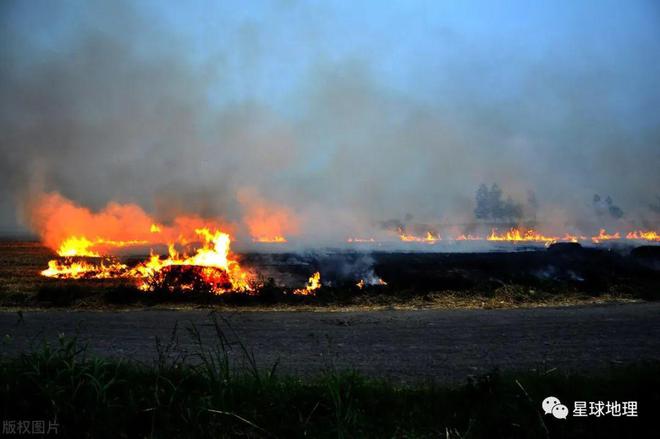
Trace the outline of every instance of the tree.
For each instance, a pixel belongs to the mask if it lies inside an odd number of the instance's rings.
[[[477,219],[489,219],[498,220],[505,219],[512,220],[521,218],[523,214],[522,204],[517,203],[509,196],[506,201],[502,201],[502,191],[498,185],[494,182],[489,189],[484,183],[480,185],[475,195],[476,205],[474,212]]]
[[[478,219],[488,219],[490,215],[490,210],[488,204],[489,190],[485,184],[481,184],[478,189],[475,196],[476,202],[476,206],[474,210],[475,217]]]

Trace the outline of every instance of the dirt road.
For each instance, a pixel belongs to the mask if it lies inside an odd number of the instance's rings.
[[[496,367],[503,369],[553,368],[586,370],[645,359],[660,359],[660,302],[581,307],[494,310],[437,310],[358,312],[251,312],[221,313],[217,316],[227,321],[242,341],[254,354],[259,365],[268,368],[277,360],[281,371],[314,374],[326,367],[353,368],[365,373],[405,381],[432,378],[441,381],[463,380],[466,376],[482,374]],[[4,338],[1,349],[6,353],[28,350],[45,339],[54,339],[58,334],[77,335],[95,352],[103,355],[124,357],[149,362],[156,357],[156,338],[167,341],[174,326],[178,324],[178,340],[172,351],[177,354],[195,351],[195,347],[186,328],[192,323],[198,327],[205,343],[215,343],[215,327],[210,321],[208,311],[180,311],[146,310],[119,312],[58,311],[24,312],[21,318],[16,312],[0,312],[0,333]],[[238,349],[232,349],[233,357],[239,358]]]

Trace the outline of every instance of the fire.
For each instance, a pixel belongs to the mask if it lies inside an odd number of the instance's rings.
[[[116,261],[112,261],[108,264],[102,261],[99,265],[83,261],[77,261],[66,258],[64,262],[53,260],[49,261],[48,268],[42,271],[41,274],[46,277],[65,278],[77,279],[84,278],[105,278],[126,277],[127,266]]]
[[[177,217],[167,224],[160,223],[146,213],[138,205],[111,203],[96,213],[57,194],[42,194],[31,207],[31,222],[45,244],[55,251],[62,259],[51,260],[41,274],[47,277],[77,279],[131,278],[135,280],[141,289],[150,290],[156,285],[171,284],[182,289],[195,289],[200,285],[217,294],[232,291],[251,291],[251,274],[243,269],[230,251],[234,226],[192,216]],[[649,230],[634,230],[627,233],[609,233],[602,228],[597,235],[589,237],[567,233],[554,235],[545,235],[535,230],[514,227],[502,233],[493,228],[488,236],[462,234],[450,239],[458,241],[533,242],[550,243],[560,241],[580,242],[589,241],[596,243],[620,239],[660,242],[660,232]],[[267,204],[264,208],[250,204],[250,211],[256,213],[247,224],[254,241],[268,243],[286,243],[285,231],[294,231],[297,225],[286,212]],[[151,257],[130,267],[112,256],[120,249],[134,246],[148,246],[152,248]],[[403,229],[398,231],[400,241],[432,244],[441,240],[440,235],[430,230],[421,236],[406,233]],[[310,295],[321,287],[320,272],[312,274],[304,288],[294,290],[293,294]],[[375,274],[373,279],[366,278],[357,283],[359,288],[369,285],[386,285]],[[169,251],[165,257],[153,253],[153,247],[167,244]],[[348,238],[348,243],[376,242],[374,238]]]
[[[262,236],[254,238],[253,237],[253,242],[264,243],[286,243],[287,239],[281,235],[277,235],[272,237]]]
[[[660,233],[653,231],[633,231],[626,234],[626,239],[633,240],[640,240],[653,241],[660,242]]]
[[[507,241],[518,242],[522,241],[527,242],[543,242],[548,243],[558,241],[560,238],[554,237],[544,236],[533,229],[523,230],[516,228],[512,228],[502,234],[497,233],[496,229],[492,229],[490,234],[487,238],[488,241]]]
[[[124,264],[112,260],[107,264],[102,261],[99,265],[84,261],[75,260],[68,258],[63,261],[51,260],[47,269],[40,273],[48,277],[80,279],[84,278],[134,278],[138,280],[138,288],[148,290],[152,282],[168,276],[171,271],[170,267],[182,267],[178,269],[193,271],[212,292],[220,294],[230,290],[235,291],[246,291],[251,290],[248,273],[242,270],[238,262],[232,259],[230,253],[230,236],[226,233],[202,228],[194,231],[203,241],[202,245],[191,257],[177,253],[174,243],[169,245],[169,256],[163,259],[158,255],[152,254],[149,259],[131,268]],[[175,286],[184,289],[188,286],[184,282]]]
[[[76,204],[57,193],[42,194],[34,199],[29,208],[31,226],[40,236],[44,244],[55,251],[61,256],[88,256],[95,257],[114,254],[120,249],[135,246],[150,246],[173,242],[185,243],[194,241],[197,237],[195,230],[201,228],[223,230],[229,233],[236,227],[229,224],[204,219],[196,216],[186,215],[174,218],[168,226],[158,223],[140,207],[134,204],[109,203],[102,209],[96,212]]]
[[[299,229],[299,223],[293,212],[285,207],[279,206],[261,197],[254,188],[244,188],[238,191],[237,197],[244,210],[244,216],[243,220],[247,227],[253,242],[268,243],[283,243],[287,242],[286,236],[298,233]]]
[[[364,289],[367,285],[385,286],[388,284],[380,278],[376,277],[373,279],[360,279],[358,283],[355,285],[360,289]]]
[[[605,229],[600,229],[599,233],[600,234],[591,238],[594,243],[599,243],[603,241],[616,240],[622,239],[619,233],[618,232],[613,234],[607,234],[607,233]]]
[[[559,239],[559,241],[566,242],[570,242],[577,243],[577,242],[586,240],[587,238],[584,236],[573,235],[565,232],[564,236]]]
[[[89,248],[93,246],[94,243],[83,237],[72,237],[65,240],[60,246],[57,251],[58,255],[63,256],[69,257],[74,256],[80,256],[99,257],[98,253],[90,251]]]
[[[106,248],[116,248],[140,245],[148,243],[146,240],[137,240],[123,241],[107,240],[102,238],[98,238],[92,241],[84,237],[71,237],[64,240],[57,251],[58,255],[68,257],[76,256],[99,257],[99,253],[91,250],[91,248],[103,247]]]
[[[227,229],[216,222],[192,216],[176,217],[170,226],[161,225],[156,222],[138,206],[110,203],[98,213],[77,205],[58,194],[43,194],[32,208],[32,223],[46,245],[56,250],[65,260],[51,260],[47,269],[41,272],[43,276],[61,278],[135,278],[141,288],[147,289],[151,280],[168,277],[173,271],[194,271],[195,276],[210,286],[213,292],[220,293],[230,290],[243,291],[250,290],[248,274],[230,254],[231,239]],[[117,248],[141,245],[157,245],[168,244],[170,254],[165,258],[152,254],[148,260],[130,267],[110,257]],[[202,245],[190,256],[176,252],[176,245],[184,246],[196,242]],[[103,258],[99,263],[80,258]]]
[[[406,242],[423,242],[432,244],[440,240],[441,240],[440,236],[429,231],[425,236],[421,237],[419,236],[402,233],[399,236],[400,240]]]
[[[148,285],[148,280],[174,266],[203,267],[198,273],[206,283],[211,286],[213,292],[219,294],[229,290],[240,291],[246,291],[250,289],[248,274],[240,268],[239,263],[230,257],[230,246],[231,240],[229,235],[217,230],[213,232],[205,228],[195,229],[195,233],[203,239],[203,244],[193,256],[180,255],[171,243],[169,247],[169,256],[163,260],[157,255],[151,255],[150,259],[140,264],[131,270],[132,274],[143,279],[139,286],[144,290]],[[228,280],[222,275],[226,273]]]
[[[315,272],[308,280],[307,285],[303,288],[294,290],[292,294],[301,295],[309,295],[314,294],[314,291],[318,289],[322,286],[320,272]]]
[[[455,241],[480,241],[509,242],[513,243],[520,242],[538,242],[548,245],[555,242],[578,242],[591,241],[594,243],[600,243],[604,241],[610,241],[623,239],[656,242],[660,242],[660,232],[649,230],[644,231],[642,230],[633,231],[623,234],[618,232],[610,234],[604,229],[600,229],[599,234],[594,236],[587,236],[565,232],[564,234],[546,235],[533,229],[526,229],[514,227],[500,234],[496,229],[491,229],[491,233],[486,236],[475,234],[461,234],[448,237],[447,239]],[[442,240],[440,236],[428,231],[424,237],[406,233],[400,228],[398,237],[402,242],[434,243]],[[367,239],[351,237],[347,239],[347,243],[365,243],[369,242],[373,243],[378,241],[372,238]]]

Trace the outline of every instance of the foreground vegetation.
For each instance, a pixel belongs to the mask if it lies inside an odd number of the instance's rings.
[[[230,343],[216,321],[217,341],[213,346],[205,345],[194,326],[187,328],[196,344],[193,356],[179,357],[172,342],[158,343],[159,357],[151,364],[94,357],[74,339],[61,337],[54,345],[45,345],[33,353],[0,358],[0,417],[4,420],[58,420],[60,436],[93,438],[142,437],[164,438],[181,437],[471,437],[647,437],[655,427],[655,413],[660,406],[660,363],[647,363],[582,374],[551,370],[520,373],[492,373],[453,387],[433,382],[402,386],[353,373],[329,370],[317,377],[304,379],[278,375],[276,365],[265,369],[256,364],[248,349],[240,343]],[[541,400],[550,395],[558,397],[572,409],[572,401],[638,401],[639,418],[599,417],[556,419],[541,412]]]

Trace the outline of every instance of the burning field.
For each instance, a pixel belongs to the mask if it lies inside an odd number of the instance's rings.
[[[601,231],[590,236],[566,233],[544,234],[530,228],[514,227],[500,233],[494,228],[487,234],[471,233],[454,236],[434,230],[419,234],[419,228],[399,224],[386,231],[388,238],[349,238],[324,248],[296,248],[296,234],[284,235],[281,218],[266,226],[255,226],[268,222],[262,212],[244,228],[248,233],[241,251],[235,251],[233,245],[241,246],[241,225],[193,215],[177,217],[166,223],[156,220],[137,205],[112,203],[95,212],[56,194],[42,194],[31,207],[31,223],[42,244],[3,244],[6,262],[4,304],[29,303],[155,303],[170,300],[212,303],[302,304],[371,306],[396,303],[400,306],[507,306],[570,303],[607,300],[656,299],[660,278],[658,253],[660,237],[656,231],[643,230]],[[83,297],[103,296],[102,302],[71,298],[70,290]]]

